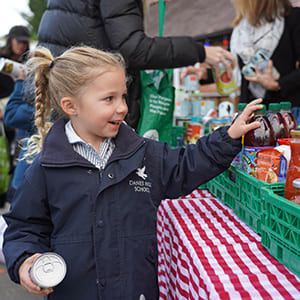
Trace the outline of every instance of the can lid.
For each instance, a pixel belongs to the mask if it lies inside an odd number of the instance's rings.
[[[239,111],[243,111],[247,105],[247,103],[239,103],[238,106],[237,110]]]
[[[296,178],[298,179],[293,180],[293,186],[296,188],[300,188],[300,178]]]
[[[294,129],[290,131],[291,136],[300,136],[300,129]]]
[[[274,112],[279,111],[281,106],[280,107],[280,103],[270,103],[269,106],[269,110],[270,112]]]
[[[280,109],[290,110],[292,106],[291,102],[287,101],[283,102],[280,102]]]
[[[36,284],[42,288],[54,287],[60,283],[64,278],[66,274],[66,264],[63,258],[59,255],[55,253],[51,252],[46,252],[37,258],[34,262],[31,268],[30,274],[33,280]]]
[[[261,104],[263,105],[263,108],[255,111],[254,113],[257,114],[261,113],[265,113],[266,111],[266,105],[265,104]]]

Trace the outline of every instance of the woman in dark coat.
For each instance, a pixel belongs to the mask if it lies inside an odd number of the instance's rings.
[[[191,65],[197,62],[205,61],[212,64],[216,64],[221,61],[228,65],[226,58],[233,60],[231,54],[218,47],[205,47],[193,37],[186,36],[176,37],[159,37],[149,38],[144,31],[143,0],[80,0],[76,1],[66,0],[49,0],[47,8],[41,20],[38,37],[40,45],[48,47],[55,56],[59,55],[67,48],[74,45],[84,44],[101,49],[120,51],[126,61],[128,68],[128,74],[132,80],[128,92],[128,101],[129,111],[126,120],[129,125],[136,128],[140,114],[139,100],[140,96],[140,83],[139,71],[145,69],[173,68]]]

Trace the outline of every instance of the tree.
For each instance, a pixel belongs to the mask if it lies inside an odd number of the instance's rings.
[[[31,34],[33,39],[37,39],[37,35],[40,22],[43,14],[46,9],[47,5],[47,0],[29,0],[29,7],[31,11],[31,14],[21,13],[22,17],[29,23],[30,27]]]

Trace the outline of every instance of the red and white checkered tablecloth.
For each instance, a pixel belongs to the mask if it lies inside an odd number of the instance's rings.
[[[173,200],[163,200],[158,210],[158,219],[157,223],[159,259],[158,274],[160,293],[160,299],[276,299],[300,299],[300,279],[274,258],[268,252],[260,243],[260,237],[236,216],[233,211],[211,195],[208,191],[200,191],[196,190],[190,195],[181,199]]]

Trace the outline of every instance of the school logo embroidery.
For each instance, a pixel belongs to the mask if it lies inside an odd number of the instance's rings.
[[[145,173],[146,167],[147,166],[142,167],[144,168],[138,168],[136,174],[144,180],[149,176]]]
[[[150,181],[146,181],[146,178],[149,176],[145,173],[146,169],[146,166],[137,169],[136,174],[137,175],[142,179],[140,180],[129,180],[129,186],[132,186],[135,193],[136,192],[149,193],[151,192],[152,184]]]

